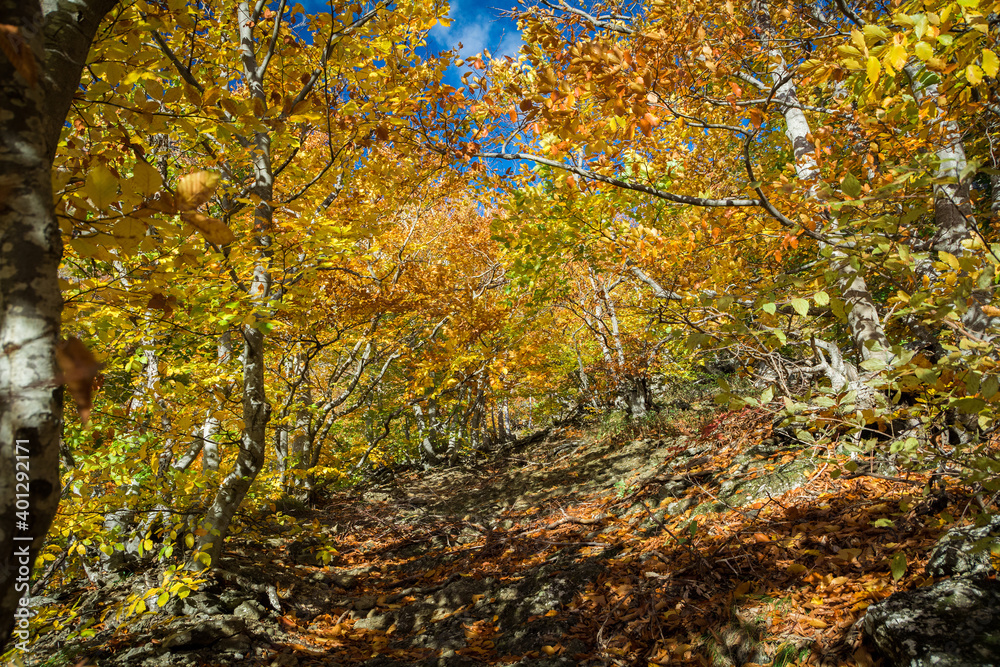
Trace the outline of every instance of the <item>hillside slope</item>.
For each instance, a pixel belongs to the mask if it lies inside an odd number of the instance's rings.
[[[925,583],[921,560],[942,530],[939,514],[949,501],[920,501],[923,479],[895,480],[877,476],[831,479],[837,463],[772,435],[770,416],[763,412],[713,413],[707,410],[666,413],[641,425],[590,423],[553,429],[544,439],[494,460],[426,473],[409,472],[367,487],[331,494],[319,507],[247,519],[245,533],[233,539],[222,567],[197,593],[166,603],[163,613],[143,615],[118,624],[106,610],[156,579],[155,567],[106,585],[61,592],[53,609],[74,609],[74,619],[40,637],[32,654],[45,664],[146,665],[392,665],[873,664],[857,623],[868,605],[897,591]],[[89,619],[95,636],[67,641],[67,633]],[[967,500],[952,497],[950,511],[957,516],[968,508]]]

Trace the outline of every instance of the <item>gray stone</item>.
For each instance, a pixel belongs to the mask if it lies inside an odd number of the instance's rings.
[[[1000,665],[1000,582],[988,579],[954,578],[923,588],[893,595],[882,602],[868,608],[863,624],[865,632],[888,660],[887,664],[901,667],[980,667]]]
[[[224,610],[218,598],[213,595],[203,592],[196,592],[184,598],[173,598],[164,605],[163,610],[168,614],[176,616],[193,616],[198,614],[213,615],[223,614]]]
[[[252,648],[251,639],[245,634],[241,633],[221,640],[211,647],[216,651],[235,654],[237,658],[242,659]]]
[[[376,596],[365,595],[367,596],[362,596],[356,599],[354,603],[354,608],[359,611],[367,611],[375,607],[377,600]]]
[[[259,603],[253,600],[247,600],[238,606],[233,613],[235,617],[251,621],[258,621],[266,617],[268,613],[266,609]]]
[[[292,654],[284,653],[279,655],[270,663],[270,667],[297,667],[299,663],[298,658]]]
[[[231,612],[241,605],[244,602],[253,598],[242,590],[234,589],[225,589],[219,596],[219,602],[227,610]]]
[[[994,517],[989,524],[979,527],[963,527],[950,530],[944,534],[932,551],[926,569],[929,574],[937,578],[952,576],[985,576],[995,571],[991,562],[990,545],[1000,534],[1000,517]]]
[[[246,628],[246,623],[243,619],[232,617],[218,619],[214,619],[203,622],[195,626],[183,629],[169,636],[163,641],[162,646],[166,648],[209,646],[223,639],[243,632]]]
[[[372,613],[366,618],[358,620],[354,623],[354,628],[366,629],[370,630],[383,631],[387,630],[393,624],[393,619],[392,615]]]

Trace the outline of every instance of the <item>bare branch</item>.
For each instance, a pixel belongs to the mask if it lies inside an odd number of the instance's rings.
[[[518,152],[516,153],[479,153],[475,156],[484,159],[500,159],[514,161],[529,161],[559,169],[573,173],[583,178],[646,194],[678,204],[690,205],[704,207],[755,207],[764,205],[761,200],[737,198],[713,199],[674,194],[649,186],[603,175],[580,167],[552,160],[527,153]]]

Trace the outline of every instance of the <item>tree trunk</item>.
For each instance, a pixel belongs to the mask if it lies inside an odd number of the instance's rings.
[[[222,407],[222,400],[216,397],[214,406],[208,412],[202,429],[203,451],[202,466],[203,472],[215,471],[219,470],[220,458],[217,436],[220,426],[220,421],[214,413]],[[220,336],[217,348],[218,366],[223,367],[232,359],[232,348],[231,331],[225,331]],[[228,385],[219,389],[223,391],[224,396],[228,397],[232,389]]]
[[[932,254],[943,251],[960,258],[965,252],[961,242],[972,238],[976,223],[969,191],[969,181],[963,175],[967,162],[961,129],[956,121],[948,117],[946,109],[939,106],[939,93],[935,74],[928,72],[921,62],[913,61],[904,67],[914,99],[919,107],[929,103],[935,105],[936,114],[931,123],[937,128],[940,142],[936,152],[938,161],[933,189],[934,196],[935,232],[930,244],[931,256],[917,267],[919,275],[927,275],[933,282],[937,277],[932,265],[936,258]],[[984,338],[992,320],[981,308],[992,300],[992,284],[973,291],[968,300],[967,309],[962,313],[961,320],[968,330],[977,337]]]
[[[833,247],[830,264],[837,275],[836,287],[844,300],[848,324],[855,344],[864,360],[876,358],[888,363],[892,358],[877,307],[870,293],[863,275],[845,252]],[[818,182],[819,170],[816,160],[816,147],[812,140],[808,121],[799,105],[795,84],[789,74],[782,53],[777,49],[770,51],[771,74],[773,82],[786,81],[775,91],[774,100],[780,105],[786,124],[786,135],[792,147],[797,177],[807,185],[809,198],[818,200]],[[837,231],[834,220],[826,220],[825,231],[834,235]],[[765,32],[770,33],[770,17],[762,14]],[[767,11],[766,3],[762,3],[763,11]]]
[[[0,476],[0,618],[0,650],[8,643],[17,620],[17,642],[27,641],[26,622],[22,625],[31,568],[57,509],[59,495],[59,449],[62,421],[62,383],[54,355],[60,335],[62,301],[57,280],[62,249],[60,231],[54,213],[51,172],[59,137],[94,35],[105,14],[115,5],[115,0],[78,0],[74,2],[0,0],[0,23],[12,31],[13,44],[25,41],[17,64],[0,54],[0,351]]]
[[[244,427],[241,447],[233,471],[224,479],[202,524],[206,532],[198,540],[197,551],[208,555],[208,562],[193,563],[194,568],[205,568],[217,563],[232,518],[265,462],[266,427],[271,415],[271,406],[267,401],[264,381],[265,335],[255,323],[242,326],[244,342],[243,363],[243,415]],[[271,234],[273,222],[272,206],[274,177],[271,154],[271,138],[268,132],[256,132],[251,150],[255,181],[252,192],[260,198],[254,212],[257,259],[250,288],[250,295],[260,321],[266,318],[271,299]],[[239,2],[237,10],[237,17],[245,82],[251,95],[265,112],[268,106],[263,83],[264,73],[258,66],[254,49],[256,42],[253,33],[252,13],[248,2]]]

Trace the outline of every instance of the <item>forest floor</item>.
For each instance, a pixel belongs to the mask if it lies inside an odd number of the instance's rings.
[[[37,664],[142,665],[500,665],[709,665],[876,664],[862,638],[859,622],[867,606],[893,593],[926,584],[922,561],[945,527],[939,515],[946,510],[957,517],[969,510],[968,498],[923,498],[924,478],[890,479],[882,475],[833,478],[841,463],[828,453],[785,441],[771,433],[771,417],[762,411],[720,412],[706,406],[663,414],[640,425],[592,422],[550,430],[545,439],[491,460],[433,471],[405,473],[386,482],[328,494],[317,507],[245,520],[244,532],[231,538],[220,571],[187,599],[168,603],[161,612],[116,625],[100,613],[152,578],[138,575],[98,589],[91,585],[61,596],[59,603],[94,623],[95,636],[66,641],[72,625],[41,635],[32,652]],[[322,564],[323,551],[336,550],[328,567]]]

